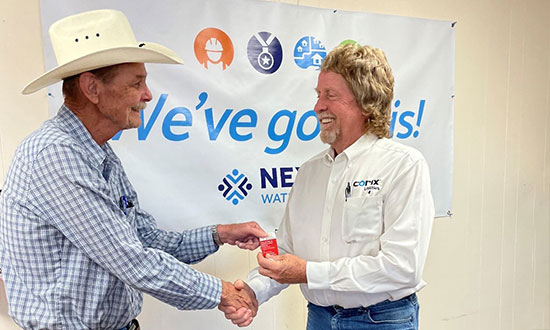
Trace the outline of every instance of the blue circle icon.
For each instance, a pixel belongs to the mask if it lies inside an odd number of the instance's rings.
[[[277,71],[282,62],[283,56],[283,52],[281,44],[274,34],[265,31],[263,32],[258,32],[251,37],[248,43],[247,52],[249,61],[251,64],[258,72],[266,74],[271,74]]]
[[[323,59],[325,58],[327,54],[326,49],[324,45],[321,41],[316,38],[312,36],[306,36],[298,40],[294,48],[294,61],[300,68],[305,69],[312,67],[319,71]]]

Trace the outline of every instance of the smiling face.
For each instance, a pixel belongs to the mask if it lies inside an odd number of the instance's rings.
[[[152,97],[151,93],[146,84],[146,80],[147,72],[143,63],[130,63],[118,65],[114,70],[116,71],[112,79],[107,82],[101,82],[101,92],[97,106],[103,118],[103,122],[117,131],[132,128],[138,128],[141,124],[140,111],[145,108],[147,102],[151,101]]]
[[[362,113],[362,109],[358,106],[354,95],[343,77],[339,74],[329,71],[322,71],[319,75],[316,90],[318,97],[317,103],[314,108],[321,125],[321,130],[320,137],[323,142],[331,145],[337,154],[340,153],[352,144],[364,134],[365,121],[366,119]]]

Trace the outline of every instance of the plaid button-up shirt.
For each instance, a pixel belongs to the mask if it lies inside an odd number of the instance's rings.
[[[98,145],[77,117],[63,105],[57,116],[45,122],[41,129],[29,136],[18,148],[7,175],[0,198],[0,261],[8,298],[10,314],[21,327],[31,329],[116,329],[125,325],[141,311],[142,291],[180,309],[212,309],[220,302],[221,284],[219,279],[193,269],[185,263],[196,263],[218,249],[212,239],[210,226],[178,233],[159,230],[153,217],[140,208],[137,196],[123,169],[121,162],[108,144]]]

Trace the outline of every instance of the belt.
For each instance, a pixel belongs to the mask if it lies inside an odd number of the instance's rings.
[[[327,307],[332,307],[332,308],[336,313],[341,312],[360,312],[365,311],[370,308],[374,308],[383,306],[387,304],[398,302],[404,300],[410,300],[416,302],[417,298],[415,293],[414,293],[410,295],[394,301],[386,300],[373,305],[368,306],[364,307],[346,308],[343,307],[339,305],[332,305]]]
[[[366,311],[367,307],[346,308],[345,308],[339,305],[333,305],[331,306],[335,313],[341,312],[350,313],[358,312],[362,312]]]
[[[140,330],[140,327],[138,322],[137,319],[134,319],[131,321],[125,326],[117,330]]]

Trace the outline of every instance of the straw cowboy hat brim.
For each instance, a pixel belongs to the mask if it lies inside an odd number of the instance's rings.
[[[106,9],[101,9],[82,13],[66,17],[52,24],[49,31],[51,41],[58,64],[56,68],[50,70],[34,80],[23,89],[22,94],[29,94],[34,92],[68,77],[84,72],[113,65],[125,63],[152,63],[183,64],[182,59],[172,50],[159,44],[146,42],[137,42],[126,16],[121,11]]]
[[[30,94],[59,81],[63,79],[80,73],[108,66],[125,63],[153,63],[182,64],[183,62],[173,51],[161,45],[152,43],[142,43],[143,47],[124,47],[99,51],[74,60],[48,71],[31,82],[23,89],[22,94]]]

